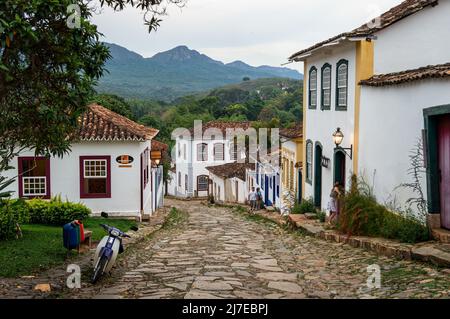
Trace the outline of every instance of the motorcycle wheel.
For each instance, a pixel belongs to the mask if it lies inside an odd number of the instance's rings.
[[[101,276],[103,273],[109,260],[108,259],[106,256],[102,256],[95,269],[94,268],[94,273],[92,279],[92,284],[95,284]]]

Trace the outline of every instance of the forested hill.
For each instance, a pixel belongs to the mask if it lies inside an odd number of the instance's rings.
[[[195,120],[201,120],[205,122],[213,120],[230,121],[253,121],[257,127],[288,127],[294,125],[302,120],[302,102],[303,98],[302,87],[302,81],[276,78],[245,81],[238,84],[229,85],[193,95],[181,97],[169,103],[161,101],[133,99],[126,99],[113,95],[99,95],[92,100],[98,103],[145,125],[157,128],[160,132],[158,139],[171,145],[171,132],[177,127],[191,128]]]
[[[106,63],[107,72],[101,79],[97,88],[97,92],[115,94],[126,98],[149,99],[170,102],[177,98],[190,94],[206,91],[229,84],[239,83],[244,79],[279,78],[302,79],[302,75],[293,69],[266,66],[254,67],[239,61],[227,64],[214,60],[207,56],[185,46],[180,46],[168,51],[157,54],[150,58],[145,58],[138,54],[120,46],[107,43],[113,58]]]

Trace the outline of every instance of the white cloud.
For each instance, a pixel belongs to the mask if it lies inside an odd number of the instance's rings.
[[[175,7],[169,8],[169,16],[165,17],[158,32],[149,35],[143,23],[143,14],[135,9],[127,9],[120,13],[106,8],[100,15],[93,16],[93,22],[99,26],[99,30],[105,35],[105,40],[124,46],[145,56],[151,56],[158,52],[164,51],[179,45],[185,45],[209,55],[213,58],[226,62],[241,60],[253,65],[269,64],[276,65],[286,62],[286,58],[298,50],[342,32],[351,30],[370,20],[375,15],[383,12],[401,2],[401,0],[371,0],[367,1],[353,0],[269,0],[188,0],[187,6],[181,10]]]

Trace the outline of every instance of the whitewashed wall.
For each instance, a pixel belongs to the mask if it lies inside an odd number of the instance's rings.
[[[245,182],[238,178],[232,178],[227,181],[230,183],[231,193],[232,198],[237,198],[237,202],[243,204],[245,204],[248,196],[247,187]],[[236,181],[238,184],[238,193],[236,193]]]
[[[422,138],[422,129],[424,129],[424,122],[423,109],[441,105],[450,104],[450,80],[424,80],[402,85],[381,87],[380,88],[362,87],[361,127],[360,134],[360,171],[374,188],[376,197],[380,203],[388,202],[396,197],[399,204],[403,205],[408,198],[414,197],[412,192],[402,189],[394,191],[400,184],[412,181],[407,171],[411,167],[409,157],[411,150],[415,149],[418,140]],[[426,194],[426,181],[424,178],[422,187]],[[372,178],[375,172],[375,179]]]
[[[212,182],[212,193],[213,191],[215,201],[220,202],[225,202],[225,182],[223,178],[219,177],[214,174],[210,173],[209,176]],[[219,191],[219,186],[220,188],[220,194]]]
[[[450,29],[450,1],[446,0],[442,0],[437,7],[429,7],[396,23],[388,28],[377,33],[378,38],[375,42],[375,74],[381,74],[402,71],[430,65],[442,64],[450,62],[449,51],[450,53],[450,43],[449,39]]]
[[[195,140],[177,139],[176,148],[176,159],[175,159],[177,170],[176,177],[172,183],[176,184],[173,186],[176,190],[176,196],[183,197],[193,197],[196,192],[199,197],[205,197],[209,194],[206,191],[197,193],[197,185],[197,177],[203,175],[209,176],[209,171],[205,168],[211,166],[216,166],[234,162],[231,158],[230,151],[230,141],[224,139],[210,140],[203,140],[205,141]],[[204,162],[197,161],[197,145],[204,143],[208,145],[208,160]],[[224,154],[225,156],[223,161],[214,161],[214,143],[224,143]],[[185,175],[188,175],[188,191],[185,190]],[[182,181],[180,188],[178,185],[178,172],[180,172]],[[186,149],[186,158],[184,155],[184,149]],[[180,153],[178,152],[178,148],[180,148]]]
[[[340,127],[345,136],[342,147],[348,147],[354,143],[354,114],[355,108],[356,44],[352,43],[348,43],[337,48],[331,47],[328,54],[318,54],[307,60],[307,70],[308,74],[311,67],[314,66],[318,69],[318,90],[317,109],[312,110],[306,107],[306,135],[304,139],[305,146],[308,139],[313,142],[313,184],[305,183],[305,197],[309,198],[314,196],[314,175],[315,167],[314,163],[315,155],[315,146],[316,142],[320,142],[323,147],[323,156],[330,158],[331,162],[329,168],[323,168],[322,173],[322,208],[326,208],[329,200],[329,190],[331,190],[333,183],[333,160],[335,147],[332,136],[338,127]],[[336,97],[336,70],[337,64],[341,59],[345,59],[349,61],[348,70],[348,102],[347,111],[335,111]],[[331,110],[321,111],[321,69],[326,62],[332,65],[332,72]],[[347,168],[347,176],[350,177],[353,164],[351,160],[347,158],[346,166]],[[308,94],[309,86],[309,82],[305,93]],[[306,175],[306,162],[304,165]],[[307,105],[310,104],[307,97]]]
[[[51,180],[51,196],[61,195],[63,200],[67,199],[73,202],[81,202],[91,209],[95,214],[104,211],[113,214],[119,214],[122,216],[140,216],[140,154],[147,147],[151,147],[150,142],[143,143],[135,142],[82,142],[84,143],[73,144],[71,152],[63,158],[51,158],[50,162]],[[80,199],[79,162],[79,156],[111,156],[111,198],[103,199]],[[121,155],[130,155],[135,159],[132,164],[132,168],[119,168],[116,158]],[[147,203],[146,208],[146,213],[150,213],[151,207],[150,184],[144,195],[144,203]],[[8,176],[13,177],[18,175],[17,169],[18,161],[16,157],[10,164],[16,168],[7,172]],[[17,180],[7,189],[15,192],[13,196],[18,197],[18,184]],[[29,151],[20,154],[20,156],[34,156],[33,152]]]

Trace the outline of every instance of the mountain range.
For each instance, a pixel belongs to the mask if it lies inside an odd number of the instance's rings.
[[[247,77],[251,79],[274,78],[302,79],[303,75],[293,69],[267,66],[253,67],[241,61],[236,61],[228,64],[218,61],[185,46],[179,46],[171,50],[159,53],[150,58],[146,58],[121,46],[109,43],[105,43],[108,47],[112,57],[105,65],[107,71],[100,80],[97,87],[97,92],[116,94],[126,98],[151,99],[169,102],[181,96],[202,92],[226,85],[242,82]]]

